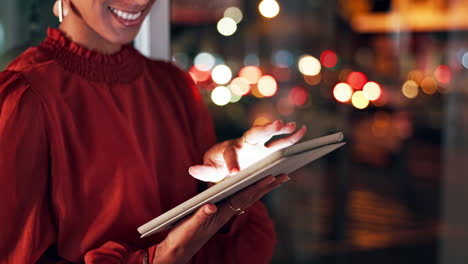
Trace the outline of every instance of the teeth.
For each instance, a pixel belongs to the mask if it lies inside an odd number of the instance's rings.
[[[132,21],[136,20],[140,17],[143,12],[141,11],[137,13],[130,13],[119,10],[112,7],[109,7],[110,10],[119,17],[123,19]]]

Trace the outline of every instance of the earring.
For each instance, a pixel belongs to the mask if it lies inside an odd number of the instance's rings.
[[[66,17],[68,14],[68,9],[64,3],[64,0],[57,0],[54,5],[53,10],[54,14],[59,18],[59,22],[62,22],[65,16]]]
[[[61,23],[63,20],[63,0],[57,0],[58,4],[58,8],[59,22]]]

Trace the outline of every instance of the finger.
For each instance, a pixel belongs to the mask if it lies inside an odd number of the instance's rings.
[[[283,174],[276,177],[270,175],[259,181],[238,194],[234,195],[230,200],[233,207],[245,209],[257,201],[266,194],[277,188],[286,182],[290,180],[289,176],[287,174]]]
[[[290,180],[290,177],[286,174],[282,174],[277,176],[276,176],[274,181],[260,189],[256,195],[256,200],[258,200],[268,193],[276,189],[282,185]]]
[[[223,153],[223,156],[228,170],[231,175],[240,171],[240,166],[239,166],[237,150],[235,146],[228,146]]]
[[[290,146],[296,143],[303,138],[307,130],[308,129],[304,126],[303,125],[300,129],[293,134],[284,138],[276,140],[268,144],[267,147],[274,151],[286,147]]]
[[[197,209],[197,210],[193,215],[182,221],[175,226],[173,228],[185,234],[192,234],[194,233],[209,221],[212,216],[216,213],[217,209],[217,207],[213,204],[207,204]]]
[[[244,134],[244,139],[247,143],[252,144],[264,144],[274,136],[283,134],[292,133],[296,128],[296,123],[292,122],[285,124],[282,121],[278,120],[263,126],[255,126],[249,130]]]
[[[218,167],[203,165],[194,165],[196,166],[191,166],[189,169],[189,174],[195,178],[202,181],[209,182],[218,182],[224,179],[228,174],[227,168],[225,167]]]

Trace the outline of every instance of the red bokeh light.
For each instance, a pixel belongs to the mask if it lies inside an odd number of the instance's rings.
[[[330,50],[325,50],[327,51],[322,52],[320,56],[320,61],[323,66],[327,68],[335,68],[338,62],[338,57],[336,53]]]
[[[434,76],[439,83],[445,84],[449,84],[452,76],[451,71],[449,67],[445,65],[441,65],[437,67],[434,72]]]
[[[360,72],[352,72],[348,75],[347,79],[347,83],[355,90],[361,90],[368,80],[367,76],[364,73]]]
[[[194,65],[189,71],[189,73],[195,77],[191,77],[198,82],[204,82],[209,80],[211,76],[211,72],[209,71],[202,71],[197,68]]]
[[[295,87],[291,89],[291,90],[288,97],[291,104],[293,104],[297,106],[301,106],[305,104],[306,103],[308,98],[308,94],[305,88],[301,87]]]

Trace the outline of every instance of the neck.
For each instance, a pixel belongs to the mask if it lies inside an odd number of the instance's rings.
[[[113,43],[105,39],[101,36],[84,22],[83,19],[70,12],[66,19],[60,24],[59,29],[69,38],[74,42],[90,50],[96,51],[105,54],[112,54],[118,52],[123,46],[120,44]]]

